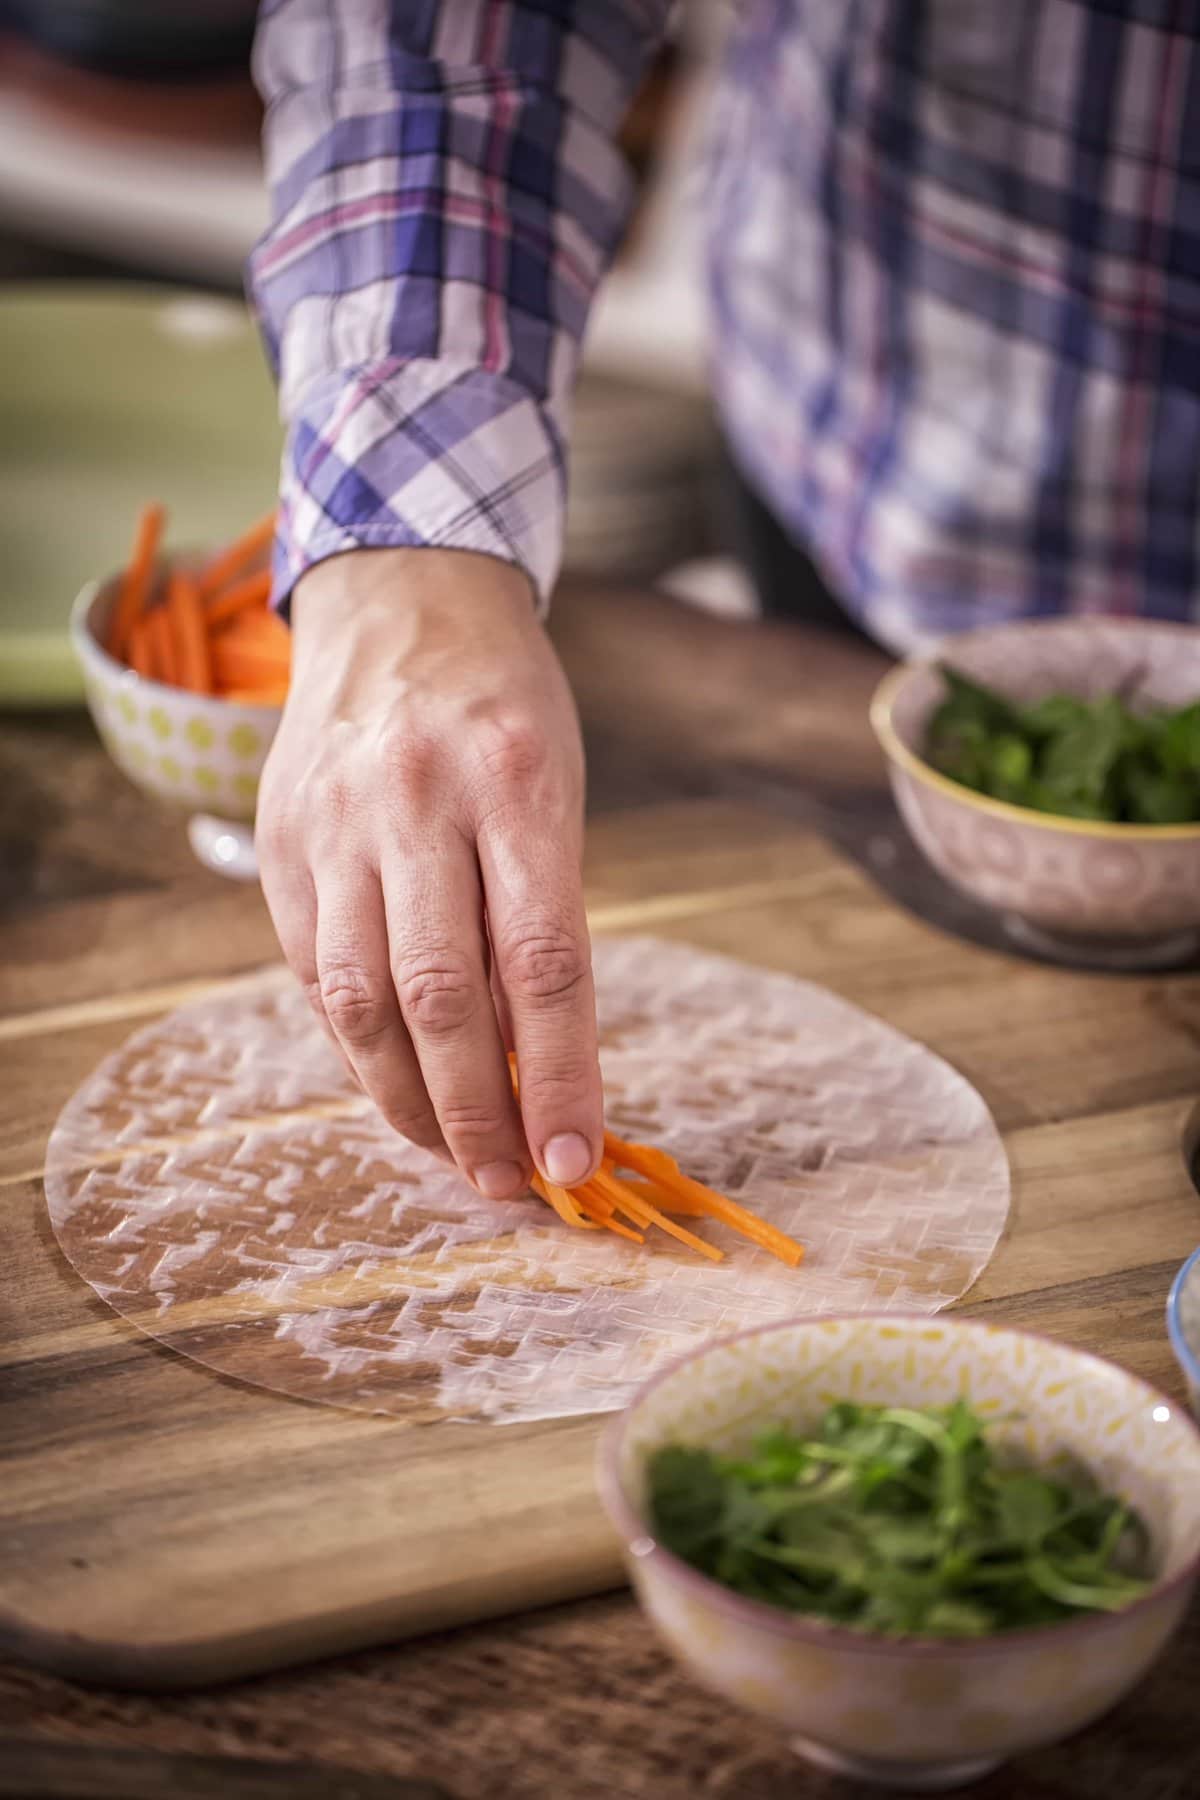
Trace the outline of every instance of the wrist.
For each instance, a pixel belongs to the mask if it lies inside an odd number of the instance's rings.
[[[400,547],[381,549],[358,548],[325,559],[305,572],[292,591],[291,618],[298,645],[311,636],[327,643],[331,634],[355,634],[362,623],[375,618],[398,625],[403,618],[431,613],[447,620],[511,615],[516,621],[536,620],[536,598],[530,577],[518,566],[482,553],[429,547]]]

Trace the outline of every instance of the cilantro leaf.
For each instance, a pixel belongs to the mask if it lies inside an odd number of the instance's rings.
[[[653,1528],[664,1545],[707,1574],[750,1598],[860,1629],[899,1635],[977,1636],[1122,1606],[1145,1590],[1150,1568],[1149,1541],[1138,1517],[1088,1481],[998,1464],[980,1417],[965,1400],[943,1408],[878,1407],[846,1402],[831,1405],[814,1435],[803,1437],[783,1427],[764,1435],[746,1457],[726,1458],[700,1448],[674,1445],[660,1449],[647,1464],[649,1507]]]

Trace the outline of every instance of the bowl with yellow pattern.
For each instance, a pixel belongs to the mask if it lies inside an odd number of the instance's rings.
[[[829,1769],[896,1789],[943,1791],[966,1784],[1014,1755],[1073,1733],[1106,1712],[1152,1665],[1184,1615],[1200,1566],[1200,1435],[1187,1410],[1115,1365],[1054,1340],[976,1321],[894,1315],[801,1319],[711,1343],[647,1384],[606,1435],[598,1460],[601,1498],[622,1540],[634,1591],[667,1645],[702,1684],[782,1729],[803,1755]],[[917,1408],[945,1405],[965,1398],[984,1420],[999,1456],[1040,1468],[1085,1467],[1101,1486],[1136,1510],[1149,1533],[1153,1574],[1145,1593],[1120,1609],[980,1638],[878,1636],[747,1598],[688,1564],[656,1541],[647,1489],[649,1459],[667,1445],[705,1447],[738,1457],[776,1426],[813,1432],[834,1400]]]
[[[111,656],[105,647],[105,633],[120,578],[90,583],[77,597],[71,619],[71,640],[83,674],[88,706],[104,745],[117,766],[142,789],[190,814],[188,829],[193,850],[205,865],[235,878],[252,879],[257,875],[252,833],[259,778],[283,708],[193,693],[143,677]]]

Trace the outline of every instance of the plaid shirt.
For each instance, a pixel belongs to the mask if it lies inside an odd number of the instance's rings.
[[[1194,0],[758,0],[740,9],[714,110],[709,167],[714,386],[736,454],[759,491],[816,557],[850,612],[898,651],[979,621],[1072,611],[1197,616],[1200,459],[1200,4]],[[287,431],[277,585],[282,595],[313,562],[352,545],[447,545],[489,552],[522,566],[545,599],[560,565],[568,401],[590,298],[621,229],[629,184],[612,140],[670,5],[650,0],[277,0],[263,7],[255,64],[269,106],[266,142],[274,222],[251,262],[251,287],[279,374]]]

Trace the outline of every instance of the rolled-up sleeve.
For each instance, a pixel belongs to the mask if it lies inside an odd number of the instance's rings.
[[[545,603],[562,559],[567,414],[579,347],[592,296],[625,219],[629,182],[615,139],[625,106],[668,13],[668,4],[557,0],[523,4],[463,0],[276,0],[261,9],[254,72],[266,105],[265,145],[272,223],[251,257],[248,286],[278,378],[286,431],[276,557],[276,598],[284,602],[297,579],[318,560],[357,546],[441,546],[485,552],[521,567]]]

